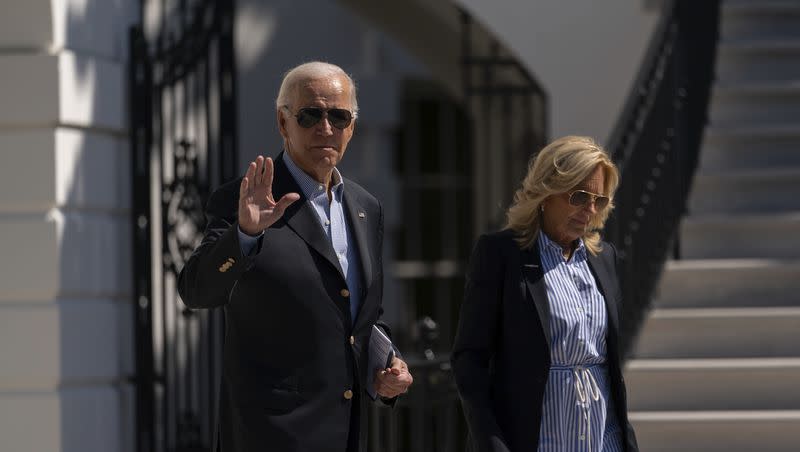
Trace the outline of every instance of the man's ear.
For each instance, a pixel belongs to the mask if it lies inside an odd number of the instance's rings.
[[[276,109],[278,128],[281,135],[284,139],[287,139],[288,135],[286,128],[286,117],[281,110],[281,108]]]

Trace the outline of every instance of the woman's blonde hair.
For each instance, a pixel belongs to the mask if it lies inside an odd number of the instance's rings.
[[[617,169],[605,150],[590,137],[578,136],[565,136],[550,143],[529,161],[527,173],[520,188],[516,191],[513,202],[506,213],[507,221],[506,228],[516,232],[519,245],[524,249],[531,249],[536,242],[541,226],[541,205],[548,196],[565,194],[578,185],[592,173],[598,164],[602,166],[604,173],[604,194],[610,198],[609,204],[590,219],[589,227],[582,238],[587,249],[596,256],[601,250],[599,233],[614,206],[613,196],[618,184],[619,177]]]

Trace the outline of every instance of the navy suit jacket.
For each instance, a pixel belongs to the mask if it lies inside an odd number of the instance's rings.
[[[281,154],[274,163],[273,195],[276,200],[290,192],[298,193],[302,198],[288,207],[282,218],[265,231],[253,257],[242,256],[239,243],[237,216],[240,179],[225,184],[212,194],[207,206],[208,225],[202,242],[182,270],[179,280],[179,293],[189,308],[224,307],[226,325],[218,423],[219,448],[224,452],[282,451],[327,452],[366,450],[366,403],[365,390],[368,342],[372,327],[381,317],[383,212],[379,202],[365,190],[350,180],[344,181],[345,214],[360,255],[362,282],[361,304],[355,323],[351,319],[346,282],[333,249],[321,226],[317,215],[308,203],[285,165]]]
[[[538,248],[521,250],[510,229],[480,236],[475,246],[468,269],[465,296],[461,309],[457,333],[451,357],[452,365],[470,436],[468,443],[470,450],[484,452],[537,452],[544,394],[550,367],[550,310]],[[621,371],[618,334],[620,318],[621,292],[616,273],[616,252],[611,244],[603,243],[603,250],[597,257],[587,252],[589,266],[605,299],[608,316],[607,353],[611,391],[617,416],[622,427],[626,452],[638,452],[636,439],[627,417],[625,382]]]

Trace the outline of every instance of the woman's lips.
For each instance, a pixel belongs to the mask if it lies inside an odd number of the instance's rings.
[[[572,222],[579,226],[583,228],[587,227],[589,223],[587,219],[586,221],[572,218]]]

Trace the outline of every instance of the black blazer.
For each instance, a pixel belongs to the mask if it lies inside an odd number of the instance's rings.
[[[538,448],[543,399],[550,368],[550,309],[537,245],[531,250],[521,250],[510,229],[480,236],[470,258],[465,291],[454,348],[451,356],[453,369],[470,435],[469,450],[484,452],[535,452]],[[620,366],[618,343],[621,292],[616,273],[616,252],[610,244],[604,243],[602,252],[597,256],[587,253],[589,266],[605,299],[608,315],[607,355],[612,396],[623,434],[626,452],[638,451],[635,436],[627,417],[625,386]]]
[[[224,307],[226,325],[222,378],[219,400],[218,430],[220,450],[224,452],[291,451],[314,452],[366,450],[366,404],[365,387],[368,342],[372,326],[381,316],[383,212],[379,202],[365,190],[349,180],[345,180],[343,197],[346,217],[360,255],[362,280],[361,307],[354,325],[351,319],[346,281],[332,247],[321,226],[318,217],[289,172],[281,154],[275,161],[273,192],[275,200],[290,192],[300,193],[301,199],[289,206],[282,218],[266,230],[254,258],[241,255],[236,221],[240,179],[225,184],[212,194],[207,206],[208,225],[202,242],[181,271],[178,291],[189,308]]]

